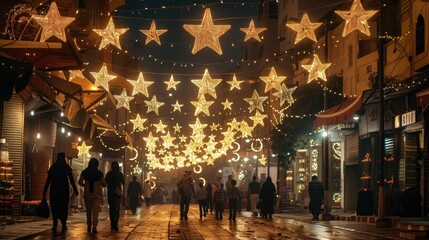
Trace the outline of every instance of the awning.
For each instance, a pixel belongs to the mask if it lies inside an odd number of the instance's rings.
[[[315,126],[318,127],[326,125],[334,125],[342,123],[349,119],[361,108],[362,102],[362,95],[358,96],[360,97],[354,98],[350,98],[346,100],[342,103],[328,109],[322,113],[316,115]]]
[[[416,100],[417,106],[429,105],[429,88],[426,89],[416,93]]]

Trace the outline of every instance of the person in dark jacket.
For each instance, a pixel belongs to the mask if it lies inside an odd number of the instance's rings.
[[[210,211],[211,214],[213,209],[212,190],[213,192],[211,183],[207,183],[206,190],[207,190],[206,207],[206,213],[208,213]]]
[[[274,212],[274,207],[276,195],[276,192],[275,185],[273,184],[270,176],[268,176],[262,186],[260,190],[259,198],[261,201],[261,215],[263,218],[267,218],[267,217],[271,219]]]
[[[321,207],[324,196],[324,191],[322,183],[319,181],[317,176],[313,174],[312,179],[309,183],[308,189],[310,201],[309,205],[309,209],[313,216],[313,220],[319,220],[319,215],[321,211]]]
[[[67,223],[70,193],[69,192],[69,183],[72,186],[74,194],[78,197],[78,192],[73,176],[71,167],[66,163],[65,153],[62,152],[57,154],[57,159],[55,163],[49,168],[48,175],[47,179],[44,186],[43,195],[43,199],[46,200],[46,196],[49,185],[50,185],[50,202],[53,224],[52,231],[56,232],[58,224],[58,220],[60,220],[62,224],[62,232],[67,230],[66,222]]]
[[[120,171],[119,164],[116,160],[111,163],[111,170],[106,175],[107,190],[108,196],[109,213],[111,224],[111,229],[115,231],[119,230],[118,224],[120,213],[120,208],[122,192],[122,187],[125,183],[124,179],[124,175]]]
[[[136,210],[140,202],[141,194],[142,196],[142,191],[140,183],[137,181],[137,177],[135,176],[132,177],[133,181],[129,183],[128,188],[128,196],[130,207],[131,210],[133,215],[136,213]]]

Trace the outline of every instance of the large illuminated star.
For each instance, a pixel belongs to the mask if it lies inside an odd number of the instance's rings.
[[[315,29],[321,26],[323,24],[321,23],[312,23],[309,18],[307,13],[304,13],[303,15],[300,23],[289,23],[285,25],[297,32],[296,38],[295,40],[295,44],[299,43],[300,41],[306,37],[310,39],[315,42],[317,42],[317,39],[315,35]]]
[[[148,88],[148,86],[152,85],[154,82],[149,81],[145,81],[142,72],[140,72],[138,77],[136,81],[127,79],[129,80],[126,80],[133,85],[133,87],[132,96],[133,96],[138,93],[142,93],[144,96],[149,97]]]
[[[270,71],[270,72],[269,76],[264,77],[260,77],[261,80],[265,82],[265,92],[267,92],[271,89],[273,88],[280,92],[281,88],[281,83],[285,78],[286,80],[286,76],[277,76],[277,74],[274,67],[272,67]]]
[[[242,133],[242,137],[244,138],[248,137],[252,137],[252,136],[251,132],[252,134],[253,127],[248,125],[249,124],[245,121],[243,121],[240,123],[240,127],[239,131]]]
[[[212,97],[216,99],[217,97],[216,93],[215,88],[222,80],[223,79],[213,79],[210,75],[208,69],[205,69],[202,79],[197,79],[191,80],[195,85],[199,87],[198,98],[200,98],[206,94],[208,94],[212,96]]]
[[[77,147],[78,151],[78,156],[85,155],[82,157],[88,157],[90,156],[89,151],[92,147],[93,146],[87,146],[84,140],[81,145]]]
[[[109,44],[111,44],[117,47],[118,49],[122,49],[120,44],[120,40],[119,39],[122,34],[128,30],[128,28],[126,28],[116,29],[113,22],[113,18],[110,18],[110,19],[105,29],[93,29],[102,39],[99,48],[100,50]]]
[[[94,86],[97,87],[102,87],[107,91],[109,91],[109,86],[108,82],[113,79],[117,77],[116,76],[110,75],[108,74],[107,67],[105,63],[103,63],[103,65],[98,73],[96,72],[90,72],[90,73],[95,79]]]
[[[133,131],[138,130],[143,131],[144,129],[143,124],[148,120],[146,119],[142,119],[138,113],[136,117],[137,118],[129,120],[133,123]]]
[[[378,11],[377,10],[373,10],[365,11],[360,0],[354,0],[351,7],[350,11],[338,11],[340,10],[334,11],[339,15],[345,20],[345,24],[342,35],[344,37],[351,33],[352,31],[357,30],[368,36],[370,36],[370,32],[368,23],[368,19],[375,15]]]
[[[178,90],[176,88],[176,85],[180,83],[180,81],[175,81],[173,76],[172,74],[169,81],[164,81],[164,82],[167,86],[167,92],[170,89]]]
[[[233,90],[235,88],[239,90],[241,89],[240,84],[244,82],[245,81],[238,81],[235,74],[233,76],[233,80],[229,81],[226,81],[227,83],[231,85],[230,90]]]
[[[309,76],[308,83],[318,78],[323,79],[321,80],[327,81],[325,70],[332,64],[330,63],[322,64],[317,54],[314,54],[314,59],[312,64],[310,65],[300,65],[309,72]]]
[[[190,126],[193,130],[193,134],[203,133],[204,128],[208,125],[206,124],[202,124],[199,119],[200,118],[197,118],[195,124],[189,124],[189,128]]]
[[[173,146],[174,146],[173,142],[176,138],[171,136],[169,130],[165,136],[161,136],[161,137],[163,140],[163,147],[167,149]]]
[[[123,89],[122,93],[119,95],[113,95],[114,97],[118,102],[116,106],[116,109],[123,107],[129,110],[130,110],[130,107],[129,102],[134,98],[131,96],[127,96],[127,94],[126,89]]]
[[[168,126],[164,124],[163,125],[162,120],[160,120],[158,124],[152,124],[154,125],[156,129],[156,133],[160,132],[164,132],[166,127]]]
[[[148,108],[147,111],[147,113],[152,112],[152,111],[156,113],[157,116],[159,113],[159,107],[163,106],[165,104],[162,102],[158,102],[155,95],[154,95],[150,101],[145,100],[144,102],[145,102]]]
[[[260,97],[256,90],[255,89],[252,95],[252,98],[244,98],[245,101],[249,103],[249,112],[251,112],[255,110],[255,109],[259,109],[262,113],[264,111],[263,104],[263,102],[267,100],[269,98],[265,96]]]
[[[62,17],[59,12],[56,2],[52,2],[46,15],[35,15],[31,16],[36,20],[38,24],[42,26],[42,30],[40,38],[40,42],[44,42],[51,37],[55,36],[64,42],[68,39],[66,39],[65,28],[76,19],[73,17]]]
[[[172,104],[173,110],[174,113],[176,111],[181,112],[181,108],[185,105],[181,104],[179,104],[178,100],[177,99],[175,104]]]
[[[196,38],[195,39],[194,45],[192,50],[192,54],[195,54],[205,47],[209,47],[210,48],[220,55],[222,55],[222,52],[219,40],[219,37],[223,35],[227,31],[231,28],[231,25],[214,25],[210,9],[208,7],[205,11],[202,21],[201,25],[191,25],[187,24],[183,25],[184,29]]]
[[[256,127],[258,125],[264,126],[264,120],[267,116],[266,114],[262,114],[258,111],[256,111],[255,115],[250,117],[249,117],[252,121],[253,119],[253,127]]]
[[[282,84],[282,86],[281,91],[272,94],[275,96],[280,99],[280,105],[283,106],[286,101],[289,105],[292,105],[295,101],[292,95],[294,91],[295,91],[297,87],[290,88],[287,88],[285,84]]]
[[[194,116],[198,116],[198,114],[202,112],[208,116],[210,116],[209,107],[215,102],[213,101],[206,101],[206,100],[203,94],[201,97],[201,98],[198,99],[198,101],[191,101],[191,104],[195,106],[196,109],[195,110]]]
[[[232,107],[231,107],[233,103],[234,102],[229,102],[227,98],[224,102],[222,102],[220,103],[224,106],[223,110],[229,109],[232,110]]]
[[[253,20],[252,18],[250,22],[248,28],[241,28],[239,29],[245,33],[246,33],[245,39],[244,40],[245,42],[250,39],[253,38],[258,41],[261,42],[261,40],[259,36],[259,32],[260,33],[266,30],[266,28],[256,28]]]
[[[148,137],[142,139],[146,142],[146,148],[150,151],[154,151],[156,148],[156,142],[158,141],[158,137],[154,137],[152,134],[152,132],[149,132]],[[154,157],[156,156],[152,155],[150,155]],[[149,160],[149,157],[147,153],[148,158]]]
[[[159,45],[161,45],[161,42],[159,37],[164,33],[167,32],[167,29],[161,29],[157,30],[156,27],[155,21],[153,19],[150,27],[151,28],[147,30],[145,29],[139,30],[147,36],[145,43],[146,46],[149,42],[154,41]]]

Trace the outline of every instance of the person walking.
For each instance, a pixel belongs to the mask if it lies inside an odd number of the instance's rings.
[[[78,197],[78,191],[74,179],[71,167],[66,163],[65,153],[61,152],[57,154],[57,159],[55,163],[49,168],[48,172],[48,176],[45,183],[43,191],[43,200],[46,200],[46,196],[49,185],[50,187],[50,202],[52,217],[53,222],[52,231],[56,232],[58,224],[58,220],[60,220],[62,225],[62,230],[63,232],[67,230],[67,223],[69,204],[70,195],[69,188],[69,184],[72,186],[74,194]]]
[[[145,200],[145,203],[146,207],[150,207],[151,206],[151,202],[153,191],[151,184],[151,182],[148,178],[144,183],[143,190],[143,196]]]
[[[258,215],[257,208],[257,204],[259,200],[259,196],[260,190],[261,187],[259,182],[257,181],[257,177],[255,176],[252,177],[252,182],[249,183],[248,188],[248,198],[250,202],[251,210],[254,216],[256,216]]]
[[[195,196],[194,183],[192,178],[191,177],[191,171],[187,170],[184,175],[183,177],[177,184],[178,191],[181,197],[180,198],[180,217],[181,221],[183,219],[187,220],[188,218],[187,213],[188,215],[190,201],[192,196]]]
[[[321,207],[324,196],[324,191],[322,183],[319,181],[317,176],[313,174],[312,179],[309,183],[308,187],[309,199],[310,197],[309,209],[313,216],[313,220],[319,220],[319,215],[321,211]]]
[[[132,176],[132,180],[129,184],[128,186],[127,193],[129,201],[131,211],[133,215],[135,215],[137,207],[139,206],[142,193],[141,186],[139,182],[138,183],[137,178],[136,176]]]
[[[106,186],[106,182],[104,178],[104,174],[99,170],[98,171],[99,161],[95,158],[91,158],[87,168],[83,170],[78,182],[79,185],[84,187],[84,200],[86,209],[87,225],[87,232],[91,232],[91,226],[93,233],[97,233],[98,217],[101,210],[101,206],[103,201],[103,190],[102,188]]]
[[[116,160],[111,163],[111,169],[106,175],[107,190],[108,196],[109,211],[109,215],[111,223],[111,229],[117,232],[119,230],[118,221],[119,223],[120,210],[122,191],[122,187],[125,183],[124,176],[121,171],[120,173],[119,164]]]
[[[219,188],[216,190],[215,191],[213,196],[215,205],[215,210],[216,218],[217,220],[221,220],[223,219],[222,212],[223,214],[223,209],[225,202],[226,192],[225,192],[223,183],[220,183]]]
[[[271,219],[274,212],[274,207],[276,195],[276,191],[275,186],[272,182],[272,180],[270,176],[268,176],[262,186],[260,191],[259,198],[261,201],[261,215],[263,218],[267,218]]]
[[[208,213],[210,211],[211,214],[213,210],[213,202],[212,198],[213,194],[212,189],[212,185],[211,183],[207,183],[206,188],[207,193],[206,204],[206,213]]]
[[[201,221],[203,216],[206,217],[206,207],[207,191],[204,187],[203,183],[201,181],[199,184],[199,188],[196,195],[196,200],[197,200],[199,205],[200,219]]]
[[[237,183],[236,180],[232,179],[231,182],[231,186],[228,192],[227,191],[229,206],[229,220],[233,220],[234,221],[236,220],[237,206],[237,202],[240,197],[240,193],[237,187],[236,186]]]

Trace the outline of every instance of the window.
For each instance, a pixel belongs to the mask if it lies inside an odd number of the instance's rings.
[[[416,50],[416,55],[423,53],[425,50],[425,26],[424,19],[422,15],[419,15],[417,19],[416,28],[416,47],[415,52]]]

